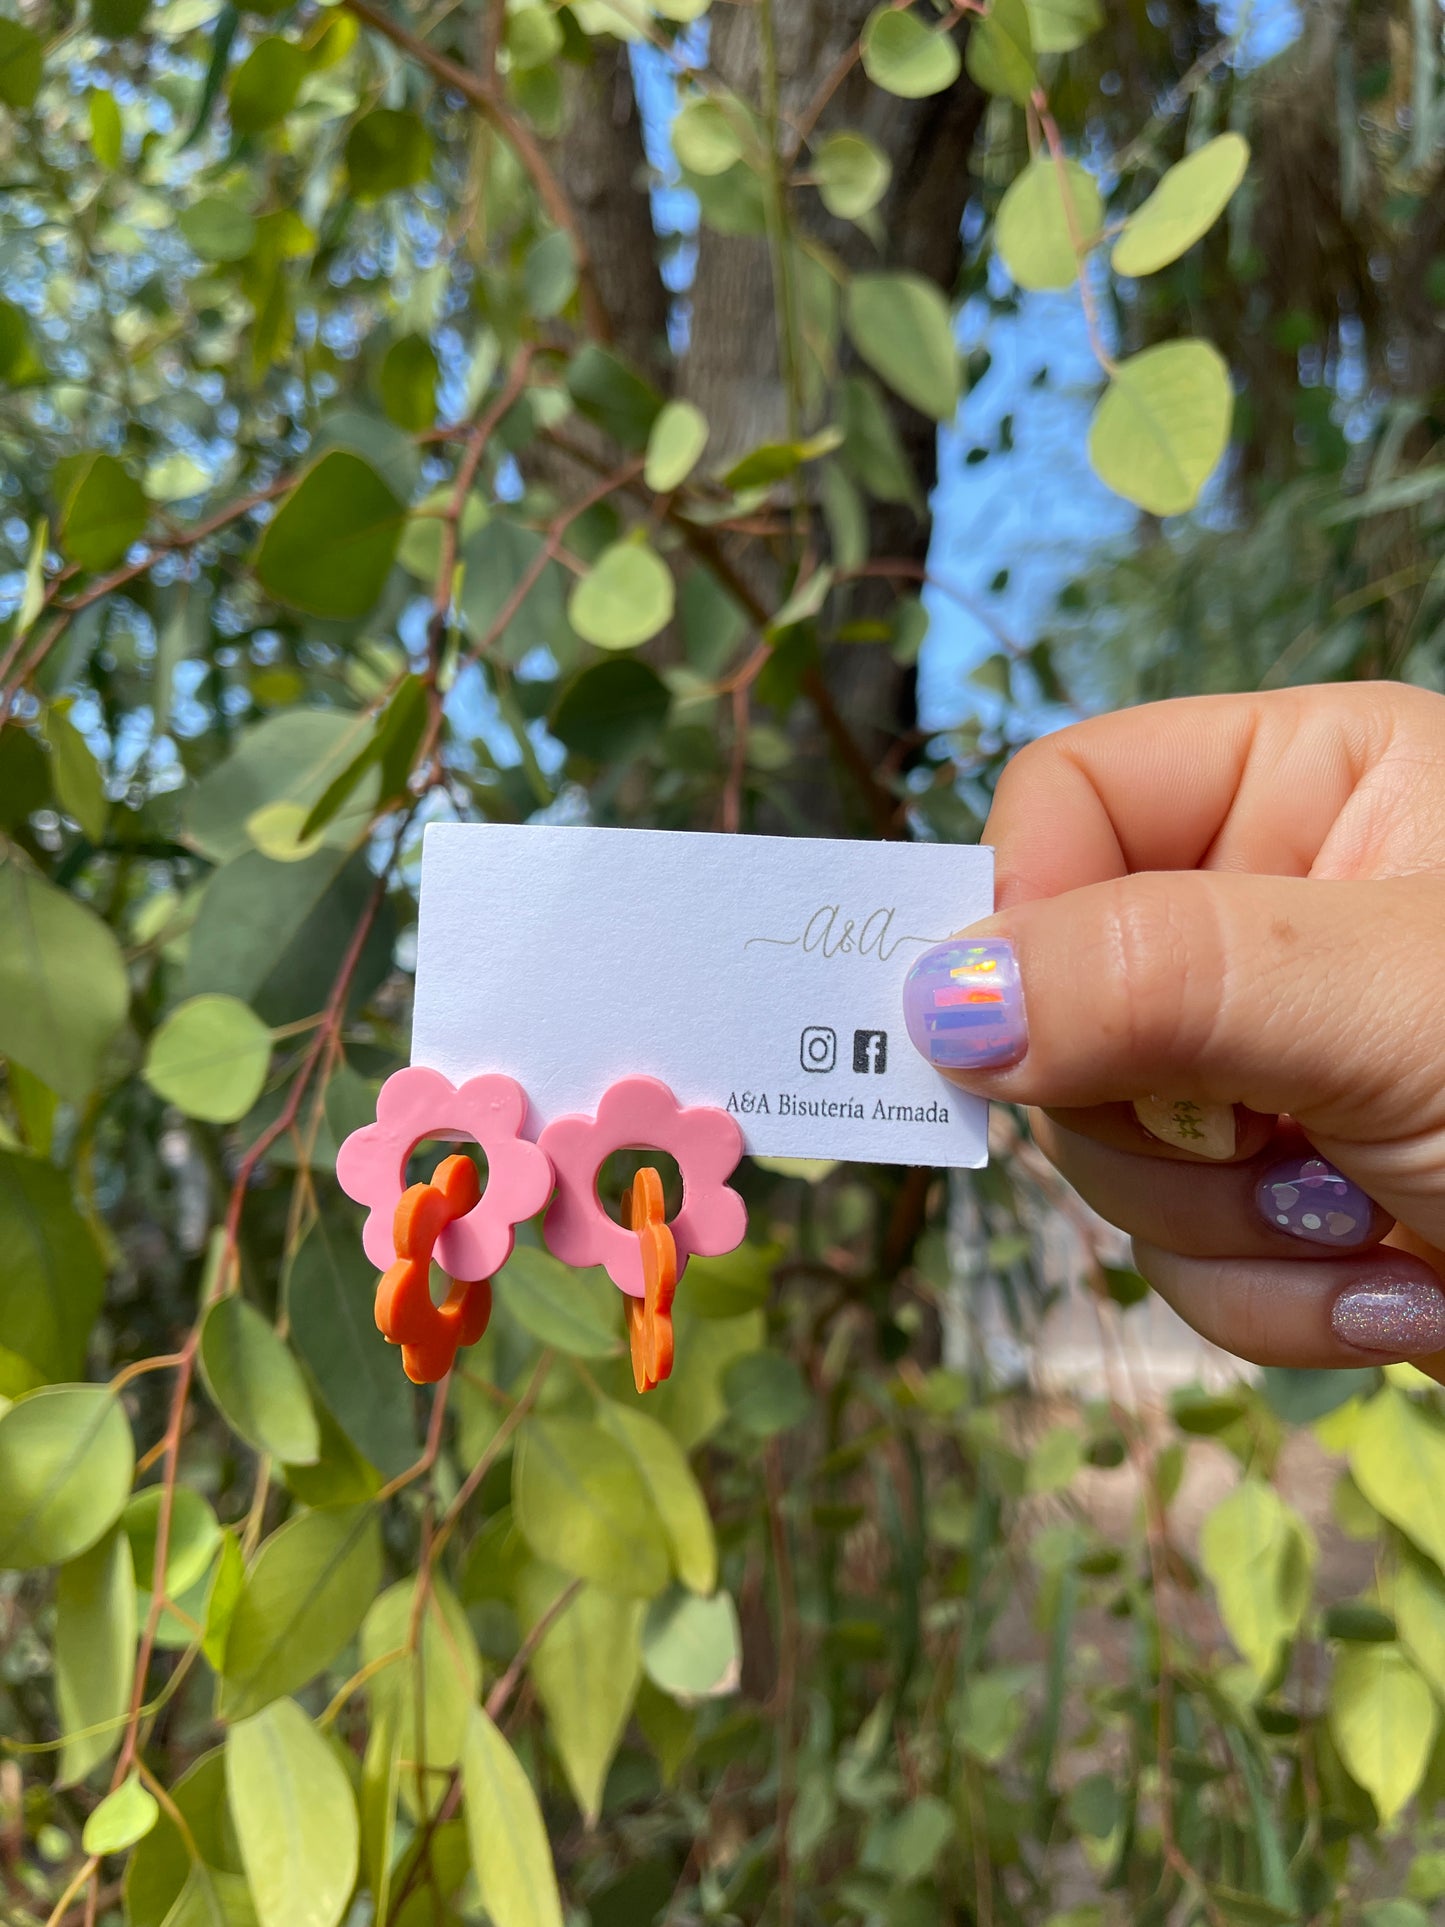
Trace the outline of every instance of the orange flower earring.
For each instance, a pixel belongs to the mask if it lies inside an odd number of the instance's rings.
[[[401,1347],[404,1371],[415,1384],[436,1383],[451,1370],[459,1348],[476,1344],[486,1330],[492,1310],[491,1280],[455,1281],[443,1305],[434,1305],[430,1287],[430,1269],[435,1245],[445,1228],[475,1208],[481,1195],[477,1167],[464,1155],[453,1155],[439,1164],[430,1182],[413,1185],[404,1192],[396,1208],[394,1223],[396,1262],[382,1275],[375,1300],[375,1322],[386,1340]]]
[[[671,1312],[677,1281],[677,1254],[675,1240],[665,1218],[664,1196],[660,1175],[653,1167],[642,1167],[622,1199],[624,1222],[638,1236],[644,1295],[624,1297],[635,1386],[639,1393],[652,1390],[671,1375],[674,1358],[674,1333]]]

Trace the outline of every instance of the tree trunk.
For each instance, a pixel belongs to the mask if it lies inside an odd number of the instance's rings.
[[[871,138],[892,164],[892,183],[877,212],[881,254],[858,226],[831,218],[811,188],[794,192],[789,215],[801,234],[814,238],[852,270],[883,266],[917,272],[952,293],[960,264],[960,225],[969,190],[969,159],[984,110],[984,96],[966,84],[917,102],[890,97],[871,85],[855,62],[817,116],[818,131],[847,127]],[[625,54],[573,81],[567,130],[554,149],[600,279],[621,352],[654,374],[666,296],[656,269],[655,241],[640,188],[644,164],[638,113],[623,82]],[[705,412],[713,432],[709,459],[722,460],[788,433],[789,409],[782,373],[774,266],[766,237],[723,235],[704,227],[699,237],[690,340],[674,385]],[[745,99],[758,104],[768,98],[762,7],[772,5],[780,121],[786,138],[858,40],[871,0],[762,0],[762,6],[717,8],[711,16],[710,67]],[[885,648],[848,646],[827,650],[822,673],[828,692],[871,767],[915,724],[913,672],[895,663]],[[794,718],[799,777],[813,821],[878,834],[877,816],[859,808],[857,782],[833,783],[827,734],[813,707]],[[927,555],[931,522],[903,505],[870,503],[870,553],[921,566]],[[894,421],[926,499],[937,478],[936,424],[889,396]],[[850,591],[855,614],[886,612],[897,596],[896,584],[867,581]],[[774,600],[778,584],[757,580],[758,593]],[[748,566],[768,566],[753,543]]]

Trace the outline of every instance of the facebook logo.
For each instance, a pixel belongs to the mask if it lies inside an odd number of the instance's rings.
[[[859,1029],[854,1031],[853,1050],[853,1069],[855,1073],[884,1074],[887,1068],[887,1032],[875,1030]]]

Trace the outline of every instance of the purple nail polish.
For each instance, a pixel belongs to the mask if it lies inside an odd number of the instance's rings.
[[[969,941],[960,937],[937,945],[916,960],[905,979],[903,998],[905,1022],[912,1043],[935,1066],[945,1069],[970,1070],[1003,1066],[1022,1057],[1027,1047],[1027,1029],[1016,957],[1012,943],[996,939]]]
[[[1337,1337],[1356,1348],[1405,1358],[1421,1356],[1445,1349],[1445,1294],[1438,1285],[1417,1279],[1393,1279],[1386,1277],[1372,1279],[1343,1291],[1334,1303],[1330,1322]]]
[[[1317,1244],[1339,1248],[1355,1247],[1368,1241],[1373,1207],[1367,1195],[1326,1160],[1314,1156],[1289,1159],[1271,1168],[1260,1180],[1256,1190],[1256,1204],[1267,1223],[1288,1235]]]

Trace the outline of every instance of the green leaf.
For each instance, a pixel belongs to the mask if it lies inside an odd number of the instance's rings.
[[[374,1921],[385,1922],[390,1918],[389,1910],[396,1831],[396,1811],[401,1782],[401,1753],[396,1702],[374,1712],[363,1761],[359,1807],[361,1852],[372,1897]]]
[[[180,1597],[206,1576],[223,1535],[206,1497],[186,1484],[176,1484],[173,1495],[163,1588],[170,1598]],[[160,1486],[150,1486],[136,1493],[128,1503],[120,1521],[131,1548],[137,1586],[144,1592],[153,1590],[161,1494]]]
[[[567,372],[567,387],[580,412],[625,448],[639,450],[645,447],[654,421],[665,404],[660,392],[610,351],[595,343],[587,343],[574,358]]]
[[[605,549],[589,573],[576,584],[568,601],[568,617],[577,635],[601,648],[631,649],[650,639],[666,626],[674,614],[675,590],[672,575],[662,557],[646,542],[628,538]]]
[[[264,532],[255,562],[256,574],[266,592],[277,601],[315,616],[354,620],[367,614],[378,600],[392,568],[405,516],[404,508],[373,467],[348,449],[333,449],[309,469]]]
[[[228,1799],[259,1927],[336,1927],[347,1913],[359,1866],[359,1825],[351,1783],[335,1752],[295,1702],[285,1698],[232,1728],[225,1743],[225,1774]]]
[[[225,1927],[255,1927],[255,1917],[245,1885],[239,1851],[226,1799],[223,1751],[218,1748],[202,1756],[171,1788],[171,1796],[201,1857],[194,1868],[185,1838],[165,1810],[131,1856],[125,1873],[126,1927]],[[190,1882],[192,1887],[185,1910],[180,1904]]]
[[[890,1875],[906,1885],[930,1879],[940,1854],[957,1831],[953,1811],[943,1800],[926,1794],[913,1801],[899,1813],[878,1821],[869,1829],[861,1864],[866,1868]]]
[[[645,1604],[586,1584],[557,1616],[532,1653],[528,1666],[568,1781],[588,1826],[599,1816],[607,1773],[621,1740],[641,1676],[640,1633]],[[532,1564],[519,1577],[517,1603],[519,1618],[526,1632],[537,1626],[572,1580],[554,1567]]]
[[[563,1927],[563,1914],[546,1830],[531,1782],[502,1734],[480,1708],[473,1708],[463,1758],[463,1778],[466,1820],[472,1862],[482,1903],[495,1927]]]
[[[1010,99],[1020,105],[1027,105],[1037,84],[1031,24],[1025,0],[992,0],[987,13],[971,27],[966,52],[968,74],[983,91]]]
[[[822,608],[834,584],[834,572],[831,565],[824,564],[795,585],[787,597],[768,622],[765,633],[773,641],[787,630],[816,616]]]
[[[148,1042],[143,1075],[153,1091],[191,1117],[214,1123],[233,1123],[248,1114],[264,1087],[272,1046],[271,1032],[246,1005],[233,997],[212,994],[191,998],[172,1011]]]
[[[1397,1568],[1391,1603],[1402,1647],[1436,1692],[1437,1697],[1445,1701],[1445,1582],[1436,1570],[1405,1557]]]
[[[101,166],[112,172],[119,164],[123,154],[123,124],[119,108],[113,94],[103,87],[91,90],[88,101],[88,114],[92,150]]]
[[[237,1721],[303,1686],[334,1659],[356,1633],[379,1587],[382,1571],[379,1526],[374,1507],[363,1505],[299,1513],[262,1544],[234,1610],[225,1647],[220,1698],[220,1717]]]
[[[51,751],[51,778],[56,800],[92,843],[99,844],[104,837],[109,808],[100,769],[84,738],[69,719],[67,705],[53,704],[44,712],[42,726]]]
[[[94,1235],[75,1209],[66,1177],[47,1161],[13,1152],[0,1151],[0,1331],[5,1349],[27,1363],[43,1381],[75,1378],[84,1367],[88,1336],[101,1304],[105,1272]],[[7,1386],[0,1371],[0,1393],[24,1391],[28,1385]]]
[[[102,1386],[66,1385],[40,1388],[21,1397],[0,1414],[0,1569],[27,1569],[72,1561],[95,1545],[119,1517],[129,1494],[134,1466],[134,1449],[129,1423],[118,1399]]]
[[[380,399],[388,417],[405,431],[417,432],[430,428],[435,421],[438,363],[430,342],[420,335],[408,334],[392,342],[383,359],[378,377]]]
[[[43,75],[43,41],[31,29],[10,18],[0,18],[0,102],[13,109],[26,110],[34,104]]]
[[[199,1344],[199,1364],[209,1393],[229,1427],[255,1448],[287,1464],[314,1464],[319,1454],[319,1429],[302,1373],[286,1344],[263,1315],[235,1292],[213,1303],[202,1323]]]
[[[826,209],[838,219],[859,220],[877,205],[887,190],[892,168],[886,156],[871,142],[859,134],[842,132],[829,136],[814,153],[811,170]],[[911,20],[914,16],[896,14],[890,10],[884,14],[885,19]]]
[[[1124,498],[1157,515],[1181,514],[1193,506],[1228,446],[1234,397],[1227,367],[1216,349],[1204,341],[1185,340],[1152,347],[1118,365],[1093,418],[1089,436],[1089,458],[1103,482]]]
[[[28,386],[46,380],[46,369],[34,345],[26,315],[13,303],[0,298],[0,382],[11,389]],[[32,612],[25,626],[35,619]],[[43,543],[40,559],[43,564]]]
[[[85,1853],[100,1856],[122,1852],[138,1843],[155,1827],[160,1813],[158,1803],[141,1782],[138,1774],[132,1773],[92,1811],[85,1824],[82,1835],[82,1846]]]
[[[577,1357],[596,1359],[618,1355],[623,1347],[619,1294],[603,1270],[573,1270],[536,1247],[519,1246],[493,1282],[497,1300],[518,1323],[542,1343]]]
[[[245,824],[264,808],[281,802],[299,806],[304,816],[375,742],[372,719],[346,711],[302,708],[281,712],[245,731],[236,749],[189,792],[184,807],[187,837],[208,859],[221,864],[241,855],[252,847]],[[334,847],[355,847],[378,800],[379,783],[373,780],[358,784],[350,808],[338,809],[323,838]]]
[[[796,1363],[776,1351],[759,1351],[736,1359],[724,1373],[723,1386],[732,1419],[755,1438],[766,1438],[805,1421],[812,1412],[812,1401]]]
[[[1260,1680],[1274,1671],[1282,1645],[1296,1634],[1309,1604],[1315,1547],[1305,1522],[1262,1480],[1247,1477],[1205,1520],[1200,1537],[1201,1563],[1214,1584],[1225,1628]]]
[[[102,38],[123,39],[140,31],[148,10],[148,0],[90,0],[90,22],[92,30]]]
[[[1061,170],[1045,154],[1035,158],[1010,186],[1000,206],[995,232],[996,249],[1016,284],[1031,291],[1071,287],[1078,277],[1079,267],[1072,236],[1076,234],[1086,248],[1096,242],[1103,219],[1103,201],[1092,176],[1076,162],[1066,161]],[[1067,184],[1070,206],[1066,210],[1061,171]]]
[[[349,859],[345,851],[325,848],[298,862],[276,862],[255,851],[228,863],[207,882],[190,940],[182,986],[186,997],[210,992],[232,996],[251,1007],[264,1022],[278,1026],[296,1022],[324,1008],[340,964],[370,903],[376,880],[362,854]],[[353,1001],[357,1005],[375,989],[390,968],[395,921],[385,907],[375,920],[354,978]]]
[[[1111,253],[1111,265],[1117,274],[1136,277],[1152,274],[1178,259],[1211,228],[1244,178],[1250,156],[1249,143],[1238,133],[1227,132],[1212,139],[1165,172],[1148,198],[1129,218]]]
[[[135,1578],[130,1541],[125,1532],[116,1528],[61,1570],[56,1587],[55,1672],[58,1723],[64,1738],[55,1785],[68,1786],[80,1781],[118,1749],[130,1703],[136,1657],[137,1613]],[[117,1851],[128,1839],[102,1851]]]
[[[669,1579],[669,1547],[660,1517],[629,1453],[598,1425],[577,1418],[531,1418],[519,1433],[513,1473],[513,1500],[518,1526],[536,1556],[621,1594],[647,1596],[661,1591]]]
[[[376,1274],[362,1251],[354,1224],[322,1214],[309,1230],[293,1258],[286,1278],[285,1295],[292,1343],[342,1432],[372,1465],[390,1478],[405,1469],[419,1454],[414,1436],[412,1396],[394,1354],[375,1327],[373,1312]]]
[[[1104,15],[1098,0],[1026,0],[1033,48],[1037,54],[1067,53],[1074,50],[1104,25]]]
[[[844,430],[843,459],[855,480],[877,499],[911,506],[922,512],[922,495],[891,414],[880,390],[870,379],[854,375],[843,380],[839,392],[839,421]]]
[[[232,129],[240,136],[262,133],[285,118],[295,104],[306,70],[306,59],[300,47],[277,35],[261,39],[232,74],[227,91]]]
[[[568,750],[597,762],[629,762],[651,746],[667,721],[672,699],[666,684],[648,664],[626,656],[589,664],[564,687],[549,722],[550,731]]]
[[[576,291],[578,277],[571,239],[564,230],[554,229],[540,237],[528,250],[523,267],[523,289],[529,314],[540,319],[549,319],[561,313]]]
[[[1373,1644],[1347,1646],[1338,1653],[1328,1695],[1328,1723],[1341,1758],[1352,1777],[1372,1797],[1382,1825],[1388,1826],[1413,1796],[1423,1778],[1438,1724],[1438,1709],[1426,1683],[1397,1646]]]
[[[647,486],[660,494],[674,491],[690,475],[703,454],[709,438],[709,428],[706,417],[698,407],[688,401],[671,401],[659,413],[649,433],[644,478]]]
[[[530,573],[543,546],[543,538],[504,516],[496,516],[463,542],[461,556],[464,572],[459,604],[470,633],[480,641],[490,635],[524,575]],[[560,565],[548,560],[542,567],[500,635],[500,643],[507,660],[516,664],[535,648],[547,648],[566,630]]]
[[[861,42],[862,63],[869,78],[885,91],[903,98],[921,98],[944,91],[958,79],[961,64],[957,46],[949,32],[929,27],[917,14],[884,4],[875,8],[866,21]]]
[[[226,1529],[222,1534],[219,1553],[207,1592],[202,1647],[203,1656],[218,1675],[224,1665],[225,1649],[235,1611],[245,1587],[246,1576],[245,1563],[238,1536],[232,1529]]]
[[[373,1676],[368,1685],[373,1720],[394,1719],[402,1762],[404,1795],[414,1795],[416,1767],[449,1770],[460,1761],[471,1707],[481,1686],[481,1661],[464,1611],[450,1590],[439,1580],[429,1584],[414,1649],[410,1650],[417,1581],[407,1579],[387,1589],[371,1605],[361,1630],[360,1658],[367,1666],[392,1653],[402,1656]],[[423,1717],[417,1721],[417,1684],[422,1680]]]
[[[145,531],[150,508],[140,485],[113,455],[99,454],[81,458],[79,467],[68,472],[59,528],[59,544],[67,559],[86,571],[102,571],[120,562]]]
[[[670,128],[673,150],[680,164],[695,174],[708,178],[723,174],[742,158],[744,150],[740,117],[728,112],[720,102],[704,97],[687,101],[678,112]]]
[[[340,772],[304,817],[297,833],[304,842],[318,836],[334,820],[373,769],[379,770],[380,801],[398,798],[405,793],[412,766],[428,721],[429,705],[427,684],[420,675],[404,676],[382,714],[370,739],[347,767]]]
[[[366,114],[354,124],[346,140],[345,160],[352,191],[361,201],[371,201],[421,184],[431,172],[433,142],[424,122],[414,113],[380,107]]]
[[[256,224],[250,213],[234,202],[220,196],[205,196],[179,213],[177,224],[184,239],[204,261],[227,263],[242,260],[251,252],[256,240]]]
[[[687,1702],[736,1692],[741,1667],[741,1638],[736,1606],[727,1591],[706,1599],[675,1591],[651,1603],[643,1632],[643,1662],[649,1678],[665,1693]]]
[[[1386,1385],[1360,1409],[1348,1449],[1350,1473],[1370,1504],[1439,1565],[1445,1564],[1445,1432],[1423,1407],[1392,1386]]]
[[[959,395],[959,368],[950,315],[943,295],[933,283],[911,273],[871,273],[855,276],[848,286],[843,306],[847,331],[860,355],[903,399],[938,422],[950,421],[956,412]]]
[[[774,1267],[782,1254],[782,1246],[745,1243],[721,1257],[690,1257],[683,1287],[694,1313],[705,1319],[729,1319],[762,1307],[767,1301]]]
[[[600,1399],[597,1410],[598,1422],[626,1451],[650,1493],[669,1542],[674,1568],[683,1585],[698,1594],[711,1595],[717,1584],[717,1551],[712,1521],[705,1498],[682,1449],[663,1425],[635,1407]]]

